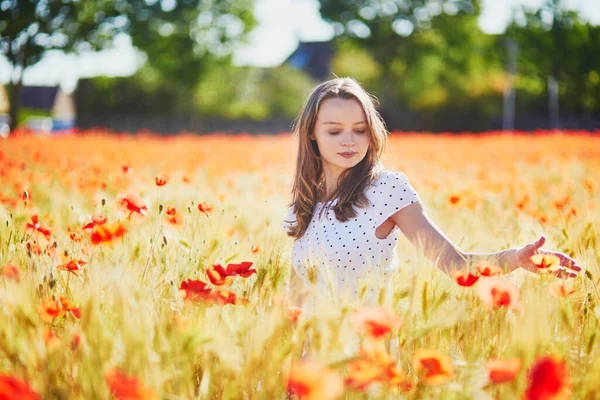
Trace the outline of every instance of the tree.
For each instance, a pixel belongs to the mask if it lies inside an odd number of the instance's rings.
[[[421,0],[388,0],[346,1],[320,0],[322,17],[333,24],[338,39],[338,55],[334,61],[334,67],[340,68],[336,73],[348,70],[348,65],[340,67],[339,59],[351,57],[361,61],[362,70],[358,72],[366,77],[370,89],[378,94],[381,99],[381,109],[388,123],[394,126],[402,125],[400,108],[422,113],[424,129],[452,129],[452,120],[456,126],[464,126],[464,115],[468,114],[473,123],[471,130],[477,127],[475,117],[480,116],[481,122],[500,109],[505,74],[502,70],[502,58],[498,50],[497,37],[484,34],[478,26],[478,18],[481,9],[480,0],[442,0],[437,2]],[[441,120],[445,121],[444,127],[434,125]],[[372,65],[365,70],[364,65]]]
[[[425,30],[431,28],[433,18],[445,12],[454,15],[465,13],[477,15],[480,11],[479,0],[442,0],[438,3],[429,3],[425,0],[351,0],[347,1],[327,0],[319,0],[321,16],[327,21],[333,24],[336,36],[340,38],[346,38],[368,51],[381,66],[383,77],[388,76],[391,70],[393,61],[398,57],[405,57],[411,40],[409,38],[413,32]]]
[[[131,35],[133,45],[146,52],[149,62],[181,89],[196,83],[204,65],[214,59],[229,58],[233,47],[243,40],[256,23],[253,13],[253,0],[103,0],[87,1],[65,0],[0,0],[0,52],[7,57],[13,68],[9,90],[11,121],[16,121],[20,106],[22,80],[24,71],[41,60],[46,51],[59,50],[66,52],[78,52],[103,49],[110,46],[115,35],[124,33]]]
[[[256,120],[262,120],[274,117],[295,117],[301,108],[306,96],[316,83],[304,72],[284,65],[278,67],[261,69],[252,67],[228,67],[214,68],[197,87],[194,99],[195,105],[202,114],[232,119],[243,118],[250,118]]]
[[[181,115],[192,106],[194,116],[233,119],[249,118],[255,120],[264,120],[270,118],[283,118],[296,116],[306,96],[316,83],[304,72],[285,65],[272,68],[238,67],[222,62],[208,67],[197,85],[193,87],[193,94],[186,98],[157,78],[158,72],[148,64],[141,67],[134,75],[126,77],[97,77],[80,81],[76,96],[78,116],[89,120],[88,114],[112,114],[142,116],[147,115],[162,115],[167,118],[176,114]],[[174,109],[172,104],[185,103],[184,109]],[[172,113],[165,112],[166,107],[171,107]]]
[[[130,18],[133,44],[148,55],[148,63],[169,88],[169,92],[179,94],[168,111],[194,113],[195,109],[192,99],[196,87],[203,77],[215,67],[231,65],[231,58],[234,48],[245,41],[246,35],[257,24],[253,13],[254,0],[188,0],[190,7],[177,7],[172,10],[166,10],[155,4],[151,9],[151,18]],[[120,1],[133,8],[127,13],[136,15],[149,9],[148,0]]]
[[[569,113],[584,116],[600,112],[600,55],[597,50],[600,46],[600,27],[583,22],[577,13],[560,7],[559,1],[545,1],[542,6],[534,10],[521,9],[506,31],[506,36],[512,38],[518,45],[516,96],[517,108],[540,114],[549,115],[549,100],[551,93],[548,83],[555,79],[558,85],[558,101],[560,113]],[[556,115],[550,118],[550,125],[556,126],[559,113],[555,108]]]

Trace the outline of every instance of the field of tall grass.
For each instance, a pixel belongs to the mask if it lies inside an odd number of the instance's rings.
[[[292,241],[280,226],[288,203],[296,152],[294,140],[288,133],[274,136],[222,135],[162,137],[146,134],[131,136],[92,131],[75,136],[49,138],[21,135],[0,141],[0,399],[337,399],[567,399],[600,399],[600,280],[600,138],[585,132],[463,135],[391,134],[384,163],[388,169],[405,173],[420,196],[429,215],[454,243],[469,252],[494,252],[532,242],[543,233],[548,237],[543,249],[563,251],[585,268],[576,278],[563,280],[545,272],[534,274],[520,270],[505,275],[491,265],[473,265],[467,281],[451,279],[426,260],[402,236],[398,243],[401,268],[379,296],[379,304],[365,304],[361,299],[320,301],[313,309],[292,304],[288,291]]]

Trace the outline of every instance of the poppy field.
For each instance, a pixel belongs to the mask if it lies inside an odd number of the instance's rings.
[[[400,133],[390,135],[384,163],[388,169],[406,173],[431,218],[463,251],[489,253],[525,245],[545,234],[544,248],[564,252],[584,268],[576,278],[560,278],[552,273],[558,266],[556,258],[536,257],[537,275],[520,269],[506,275],[503,266],[482,262],[447,277],[401,236],[398,245],[400,269],[373,302],[364,302],[364,290],[354,299],[329,299],[309,308],[293,302],[289,290],[290,259],[292,242],[281,225],[288,204],[296,157],[295,139],[289,134],[257,136],[216,134],[163,137],[146,133],[131,136],[91,130],[74,136],[50,137],[19,135],[0,141],[0,399],[528,399],[600,399],[600,142],[598,132],[489,133],[474,135]]]

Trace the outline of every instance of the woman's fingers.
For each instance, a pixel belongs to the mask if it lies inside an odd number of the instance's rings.
[[[552,273],[557,276],[559,278],[564,279],[569,278],[573,278],[577,277],[577,273],[572,271],[565,268],[561,268],[557,270]]]
[[[559,257],[561,266],[568,268],[574,271],[580,271],[583,269],[578,265],[576,264],[575,260],[562,253],[559,253],[558,256]]]
[[[525,253],[527,257],[528,258],[536,254],[538,254],[538,249],[543,246],[546,240],[544,235],[542,235],[538,240],[525,246]],[[544,251],[539,251],[542,252]]]
[[[535,242],[536,250],[541,247],[545,243],[546,239],[544,235],[543,235],[538,239],[539,240]]]
[[[577,264],[576,261],[565,254],[561,252],[547,251],[539,249],[544,245],[546,239],[543,234],[537,241],[525,246],[522,250],[524,258],[530,259],[534,254],[545,254],[557,256],[559,259],[561,268],[554,273],[560,277],[576,277],[578,272],[582,271],[582,267]]]
[[[541,254],[545,254],[557,256],[559,259],[561,267],[564,267],[572,270],[578,272],[582,270],[581,266],[578,265],[575,260],[571,258],[565,254],[561,252],[543,251],[538,252]]]
[[[529,262],[531,257],[536,254],[538,254],[538,250],[539,246],[537,246],[538,241],[531,243],[524,246],[519,250],[519,259],[522,260],[526,260],[526,262]]]

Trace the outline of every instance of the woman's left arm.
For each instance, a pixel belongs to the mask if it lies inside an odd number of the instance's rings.
[[[391,218],[411,243],[415,247],[424,254],[426,258],[443,271],[449,274],[454,270],[461,270],[470,265],[483,261],[507,268],[509,272],[521,267],[533,272],[538,270],[529,258],[535,254],[548,254],[557,256],[560,260],[560,266],[567,268],[558,273],[566,272],[569,276],[576,277],[576,272],[581,271],[581,267],[577,265],[575,261],[563,253],[542,250],[538,250],[545,242],[544,236],[535,242],[519,248],[513,248],[494,253],[466,253],[448,239],[429,217],[425,212],[420,202],[415,202],[395,213]]]

